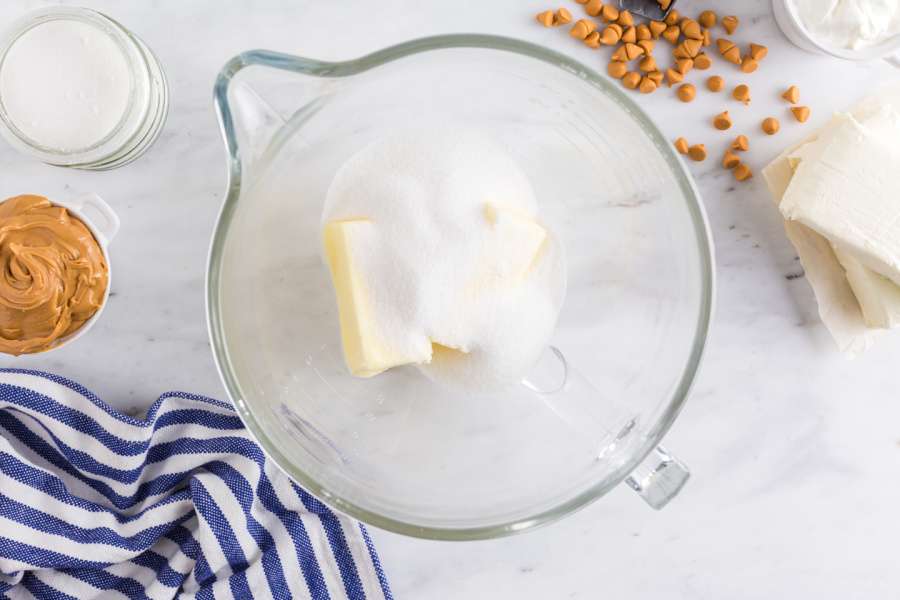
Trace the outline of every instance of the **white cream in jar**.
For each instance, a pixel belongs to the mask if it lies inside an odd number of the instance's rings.
[[[797,17],[810,35],[823,45],[839,49],[857,50],[877,45],[900,33],[900,0],[789,0]]]

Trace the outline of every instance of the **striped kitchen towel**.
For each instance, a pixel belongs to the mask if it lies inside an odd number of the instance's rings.
[[[341,598],[390,600],[391,596],[382,568],[364,526],[335,513],[294,484],[265,457],[228,404],[193,395],[173,392],[161,396],[142,421],[118,413],[83,387],[62,378],[31,371],[0,369],[0,598],[52,600],[87,599],[252,598]]]

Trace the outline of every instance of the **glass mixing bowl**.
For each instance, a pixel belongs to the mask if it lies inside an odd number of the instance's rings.
[[[207,287],[209,324],[214,352],[225,386],[245,424],[273,460],[291,477],[334,508],[375,526],[414,536],[444,539],[489,538],[524,530],[575,511],[625,480],[655,508],[664,505],[688,478],[686,468],[657,446],[684,402],[699,365],[709,327],[713,300],[713,265],[710,236],[697,191],[679,157],[645,114],[622,91],[592,70],[564,56],[526,42],[484,35],[452,35],[407,42],[353,61],[332,63],[255,50],[232,58],[218,78],[214,95],[230,160],[228,192],[212,242]],[[521,385],[503,393],[477,394],[442,388],[411,368],[398,368],[366,381],[350,376],[343,362],[335,298],[319,240],[321,209],[332,177],[344,161],[372,141],[399,127],[429,128],[438,123],[477,128],[505,147],[529,176],[540,204],[541,218],[563,241],[568,259],[568,293],[550,348]]]

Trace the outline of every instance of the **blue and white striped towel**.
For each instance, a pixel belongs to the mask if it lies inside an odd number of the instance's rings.
[[[244,599],[335,598],[391,600],[385,576],[364,526],[334,512],[294,484],[273,465],[250,438],[230,405],[181,392],[165,394],[152,406],[145,421],[119,414],[83,387],[59,377],[31,371],[0,369],[0,598],[45,600],[142,598],[227,598]]]

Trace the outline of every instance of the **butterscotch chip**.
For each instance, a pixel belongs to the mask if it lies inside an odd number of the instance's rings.
[[[636,43],[643,49],[646,54],[650,54],[654,51],[655,41],[651,39],[647,40],[640,40]]]
[[[662,10],[665,11],[669,9],[672,0],[657,0],[657,2]]]
[[[603,30],[600,36],[600,41],[602,44],[611,46],[616,44],[620,41],[621,37],[620,33],[616,30],[609,26]]]
[[[611,61],[608,65],[607,69],[607,73],[612,77],[616,79],[622,79],[628,71],[628,67],[626,63],[621,61]]]
[[[689,147],[688,154],[691,159],[695,161],[700,162],[706,159],[707,155],[705,145],[701,144],[697,144]]]
[[[749,142],[748,138],[744,135],[740,135],[731,143],[731,149],[737,151],[745,151],[749,150]]]
[[[684,78],[683,74],[676,70],[671,68],[668,68],[665,73],[667,82],[670,88],[674,85],[682,82]]]
[[[646,77],[652,80],[657,86],[657,87],[661,86],[662,82],[663,82],[664,76],[663,72],[657,70],[647,73]]]
[[[693,67],[694,63],[693,59],[689,58],[680,58],[675,61],[676,68],[682,75],[686,75]]]
[[[809,107],[805,106],[799,106],[797,107],[792,107],[791,110],[796,120],[801,123],[805,123],[808,119],[810,115],[811,111]]]
[[[732,94],[733,98],[745,104],[746,105],[750,103],[751,99],[750,88],[746,84],[742,84],[735,87]]]
[[[649,25],[649,29],[653,38],[654,39],[658,39],[666,29],[667,25],[661,21],[650,21]]]
[[[600,15],[605,21],[610,22],[616,21],[619,17],[619,11],[617,7],[612,4],[605,4],[602,9]]]
[[[594,32],[596,28],[596,24],[592,21],[585,19],[577,20],[570,31],[570,35],[577,39],[584,40],[590,33]]]
[[[648,77],[644,77],[641,81],[639,85],[639,91],[643,94],[648,94],[654,92],[658,87],[655,81]]]
[[[554,16],[553,11],[549,10],[537,14],[536,18],[539,23],[545,27],[552,27],[554,20]]]
[[[740,163],[734,168],[733,172],[735,179],[739,181],[744,181],[753,177],[751,169],[744,163]]]
[[[601,37],[600,32],[594,31],[587,36],[584,41],[587,46],[594,49],[599,48],[601,41]]]
[[[702,41],[703,35],[700,25],[695,21],[691,19],[684,19],[681,24],[681,29],[682,33],[686,38],[700,40]]]
[[[712,45],[712,37],[709,29],[703,29],[703,37],[702,44],[704,47],[708,47]]]
[[[647,55],[638,63],[638,67],[641,71],[649,73],[658,70],[656,62],[653,56]]]
[[[610,58],[615,61],[627,62],[630,60],[627,55],[625,46],[619,46],[613,53]]]
[[[680,85],[677,91],[677,95],[679,99],[683,102],[689,102],[693,101],[696,96],[696,89],[694,85],[689,83]]]
[[[780,129],[780,124],[778,120],[772,117],[768,117],[762,121],[762,129],[765,133],[769,135],[773,135],[777,133]]]
[[[629,89],[636,89],[640,83],[642,79],[641,75],[636,72],[628,72],[623,76],[622,80],[623,86]]]
[[[768,49],[766,46],[753,43],[751,43],[749,53],[752,58],[757,61],[761,61],[766,57],[768,53]]]
[[[758,67],[758,62],[749,55],[743,57],[741,64],[741,71],[745,73],[752,73],[756,71]]]
[[[633,44],[637,42],[636,28],[632,26],[625,29],[623,35],[622,33],[621,41],[625,43],[631,43]]]
[[[704,70],[708,69],[712,66],[712,62],[710,58],[704,53],[699,53],[694,59],[694,67],[700,70]]]
[[[784,92],[782,96],[783,98],[792,104],[796,104],[799,100],[800,96],[800,92],[798,87],[794,85]]]
[[[710,10],[705,10],[699,15],[698,19],[700,23],[703,27],[710,28],[714,27],[716,24],[718,19],[717,15],[714,11]]]
[[[636,27],[636,33],[638,41],[647,40],[653,39],[653,36],[648,25],[646,24],[641,24]]]
[[[624,27],[630,27],[634,25],[633,15],[627,10],[621,10],[617,22]]]
[[[681,42],[674,50],[672,55],[676,58],[691,58],[695,60],[694,66],[697,67],[696,58],[699,54],[702,47],[701,43],[697,40],[692,39],[688,39]]]
[[[722,24],[724,28],[729,35],[733,34],[739,26],[739,21],[738,17],[734,16],[727,16],[722,19]]]
[[[740,164],[740,158],[734,153],[730,150],[727,150],[724,155],[722,165],[725,169],[732,169],[736,167]]]
[[[689,149],[689,145],[686,139],[682,137],[678,137],[675,142],[674,145],[676,149],[679,153],[684,155],[688,154]]]
[[[588,0],[585,4],[585,12],[590,16],[594,17],[599,16],[603,7],[602,0]]]
[[[557,9],[555,16],[555,24],[560,25],[564,25],[570,23],[572,20],[572,16],[570,12],[566,8],[562,8]]]
[[[730,129],[732,125],[732,121],[727,110],[714,117],[713,124],[715,128],[722,131]]]
[[[677,25],[681,17],[680,13],[677,10],[673,9],[667,15],[664,20],[665,24],[670,26]]]
[[[681,34],[680,28],[675,25],[667,27],[662,34],[662,37],[674,45],[677,44]]]
[[[739,48],[736,45],[723,54],[724,58],[730,62],[738,65],[742,65],[742,59]]]
[[[724,89],[725,83],[724,79],[720,76],[712,76],[707,79],[707,87],[710,91],[715,92],[719,92]]]
[[[724,38],[719,38],[717,41],[717,46],[720,53],[724,55],[726,51],[730,50],[731,48],[735,47],[735,43],[728,39]]]
[[[643,55],[645,53],[643,48],[635,44],[628,43],[623,46],[628,60],[633,60],[638,57]]]

